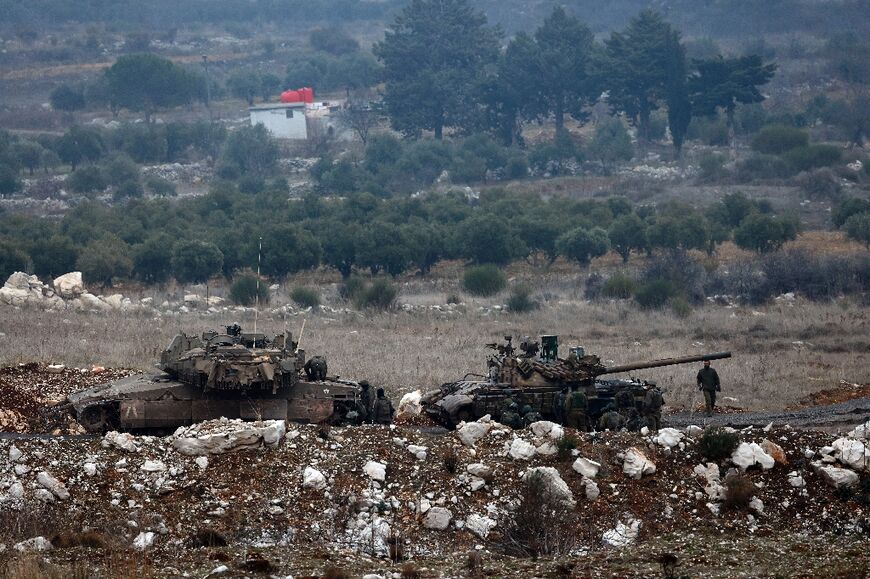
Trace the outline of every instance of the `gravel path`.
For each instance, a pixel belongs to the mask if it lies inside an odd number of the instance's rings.
[[[789,425],[793,427],[830,429],[861,424],[870,419],[870,397],[865,397],[834,404],[781,412],[743,412],[716,414],[712,417],[706,417],[703,412],[681,412],[665,416],[663,422],[670,426],[683,427],[692,424],[700,426],[730,426],[735,427],[764,426],[772,422],[776,425]]]

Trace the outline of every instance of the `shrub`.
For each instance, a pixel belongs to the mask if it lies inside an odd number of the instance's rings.
[[[511,179],[521,179],[528,176],[529,164],[525,156],[519,154],[515,154],[508,159],[505,168],[506,176]]]
[[[141,184],[137,181],[133,180],[123,182],[119,185],[113,195],[114,200],[135,199],[141,198],[144,194],[144,190]]]
[[[398,291],[390,282],[384,279],[378,279],[361,291],[354,300],[355,305],[360,309],[370,308],[373,309],[384,310],[393,307]]]
[[[310,307],[314,308],[320,306],[320,297],[317,289],[305,287],[296,287],[291,291],[290,298],[299,306],[305,308]]]
[[[793,171],[808,171],[815,168],[830,166],[840,161],[842,156],[841,149],[833,145],[815,144],[789,150],[783,157]]]
[[[266,304],[269,300],[269,293],[268,286],[263,279],[258,282],[255,275],[243,275],[236,278],[233,282],[230,289],[230,298],[235,305],[250,306],[257,303],[257,297],[259,294],[259,304]]]
[[[729,142],[727,125],[721,118],[713,118],[697,117],[692,119],[687,135],[690,138],[699,140],[709,146],[727,146]]]
[[[799,228],[799,224],[796,219],[782,218],[760,214],[751,214],[745,218],[734,232],[734,242],[741,248],[755,251],[759,253],[767,253],[779,249],[787,241],[795,239]]]
[[[792,173],[791,168],[786,161],[776,156],[758,154],[737,163],[737,176],[739,180],[744,182],[759,179],[778,179],[787,177]]]
[[[684,296],[677,296],[671,300],[671,310],[677,317],[682,318],[688,317],[691,313],[691,306]]]
[[[616,299],[630,299],[634,294],[637,287],[637,283],[633,278],[621,273],[617,273],[608,278],[601,291],[601,295],[607,298]]]
[[[832,219],[834,226],[838,228],[842,227],[849,218],[853,215],[860,213],[870,212],[870,200],[853,197],[850,197],[845,199],[837,205],[832,214]]]
[[[173,183],[163,178],[155,176],[150,176],[145,181],[145,188],[153,195],[161,197],[173,197],[177,195],[177,189]]]
[[[483,265],[469,268],[463,274],[463,288],[470,294],[481,297],[486,297],[494,295],[503,290],[507,286],[507,281],[505,276],[501,269],[494,265]]]
[[[719,461],[724,460],[730,457],[739,445],[739,435],[735,432],[729,432],[723,428],[717,427],[713,427],[705,430],[701,438],[698,443],[698,450],[705,458],[715,461]]]
[[[870,212],[864,212],[853,215],[847,219],[844,225],[847,237],[856,241],[863,243],[868,248],[870,248]]]
[[[742,510],[747,508],[756,491],[756,487],[749,478],[743,475],[737,475],[726,479],[725,483],[724,504],[726,508],[737,510]]]
[[[342,298],[346,300],[355,301],[357,298],[365,288],[366,284],[364,279],[355,275],[347,278],[339,289],[339,293]]]
[[[114,154],[103,163],[103,172],[109,184],[117,186],[130,181],[138,181],[140,177],[140,171],[139,167],[130,157],[125,154]]]
[[[806,132],[793,126],[783,125],[769,125],[764,127],[757,133],[752,142],[752,149],[758,152],[765,154],[779,155],[791,150],[807,146],[810,138]]]
[[[565,461],[572,458],[572,451],[576,449],[578,445],[578,441],[575,437],[568,435],[564,435],[556,441],[557,452],[557,456],[560,461]]]
[[[516,313],[525,313],[538,308],[539,304],[531,296],[532,291],[527,285],[519,285],[514,287],[507,301],[507,305],[510,311]]]
[[[449,304],[460,304],[462,301],[460,296],[456,293],[451,293],[447,295],[446,299],[446,303]]]
[[[726,157],[720,154],[712,154],[708,153],[703,155],[699,162],[699,180],[706,182],[713,182],[721,180],[728,176],[728,171],[725,167]]]
[[[594,227],[587,230],[581,226],[563,233],[556,241],[556,251],[567,259],[576,260],[581,267],[587,267],[591,259],[605,255],[610,247],[610,241],[606,231],[599,227]]]
[[[808,172],[804,172],[797,176],[797,182],[801,189],[808,197],[813,199],[832,200],[838,198],[842,189],[837,175],[830,168],[821,168]]]
[[[460,457],[456,450],[453,446],[447,446],[443,452],[441,457],[442,459],[442,465],[445,471],[450,474],[455,474],[458,468]]]
[[[671,281],[663,279],[655,279],[639,285],[635,293],[635,299],[642,308],[648,309],[661,308],[676,294],[676,289],[674,285]]]
[[[102,192],[107,186],[107,182],[100,168],[95,166],[88,166],[77,169],[70,174],[66,182],[69,188],[74,192],[83,194],[93,192]]]

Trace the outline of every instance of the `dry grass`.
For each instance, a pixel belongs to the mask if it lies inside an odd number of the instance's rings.
[[[841,379],[856,383],[870,382],[867,372],[870,347],[867,310],[845,302],[834,304],[803,303],[752,308],[702,307],[680,319],[668,311],[641,311],[629,303],[588,303],[578,297],[583,294],[575,278],[555,276],[540,280],[536,291],[546,299],[544,307],[527,315],[481,314],[476,307],[487,302],[468,300],[468,313],[449,320],[436,313],[389,312],[368,316],[357,314],[308,316],[302,346],[310,354],[324,354],[329,360],[329,373],[371,381],[375,386],[384,386],[393,397],[417,388],[427,390],[471,372],[483,373],[488,352],[484,345],[507,335],[559,334],[561,344],[583,344],[589,352],[600,354],[606,365],[731,349],[735,357],[714,363],[724,381],[720,404],[755,409],[776,409],[791,405],[815,391],[836,387]],[[0,317],[0,364],[28,361],[62,362],[76,367],[89,365],[151,367],[173,334],[179,331],[194,333],[237,321],[250,328],[254,320],[232,315],[201,318],[195,314],[150,318],[119,314],[104,315],[47,312],[1,308]],[[666,389],[666,403],[687,406],[700,401],[694,382],[696,366],[684,365],[635,372],[638,377],[656,381]],[[419,281],[403,285],[400,303],[443,304],[448,288]],[[284,321],[261,316],[259,329],[268,333],[282,332]],[[288,321],[288,328],[297,335],[303,320],[299,316]]]

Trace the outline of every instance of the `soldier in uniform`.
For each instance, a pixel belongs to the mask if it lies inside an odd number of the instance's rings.
[[[588,400],[585,392],[578,389],[567,395],[565,406],[565,425],[583,431],[587,431],[589,426],[587,414],[588,408]]]
[[[385,397],[385,393],[383,388],[377,388],[377,399],[375,400],[373,412],[373,419],[376,424],[391,424],[394,413],[394,409],[390,400]]]
[[[505,400],[501,414],[500,422],[515,429],[521,428],[523,426],[519,407],[513,399],[509,397]]]
[[[524,426],[528,426],[533,423],[543,420],[543,416],[530,405],[527,404],[523,406],[521,411],[522,415],[522,419]]]
[[[623,423],[626,428],[632,431],[640,430],[640,415],[635,405],[633,392],[628,389],[624,389],[617,392],[615,399],[618,413],[623,417]]]
[[[321,356],[315,356],[306,361],[304,366],[304,370],[309,380],[316,381],[321,381],[325,380],[327,373],[327,366],[326,359]]]
[[[566,414],[567,397],[569,392],[568,388],[562,388],[559,393],[555,395],[553,403],[554,405],[553,414],[557,422],[561,424],[566,424],[567,417]]]
[[[703,368],[697,373],[697,382],[699,390],[702,390],[705,398],[706,408],[706,413],[708,417],[713,415],[716,401],[716,393],[721,391],[719,376],[715,369],[711,368],[710,361],[705,361]]]
[[[643,413],[647,427],[654,431],[658,431],[661,426],[661,410],[663,403],[662,391],[657,387],[654,386],[646,391],[643,403]]]
[[[600,417],[598,427],[599,425],[599,430],[619,431],[625,424],[625,418],[617,411],[613,405],[608,405],[604,414]]]
[[[361,391],[358,406],[358,410],[361,423],[370,423],[373,406],[372,392],[368,381],[364,380],[360,382]]]

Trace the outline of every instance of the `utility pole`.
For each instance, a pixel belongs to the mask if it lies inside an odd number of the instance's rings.
[[[205,76],[205,83],[206,95],[205,104],[209,112],[209,120],[212,121],[213,119],[212,111],[210,105],[210,83],[208,65],[208,56],[204,54],[202,56],[202,60]]]

